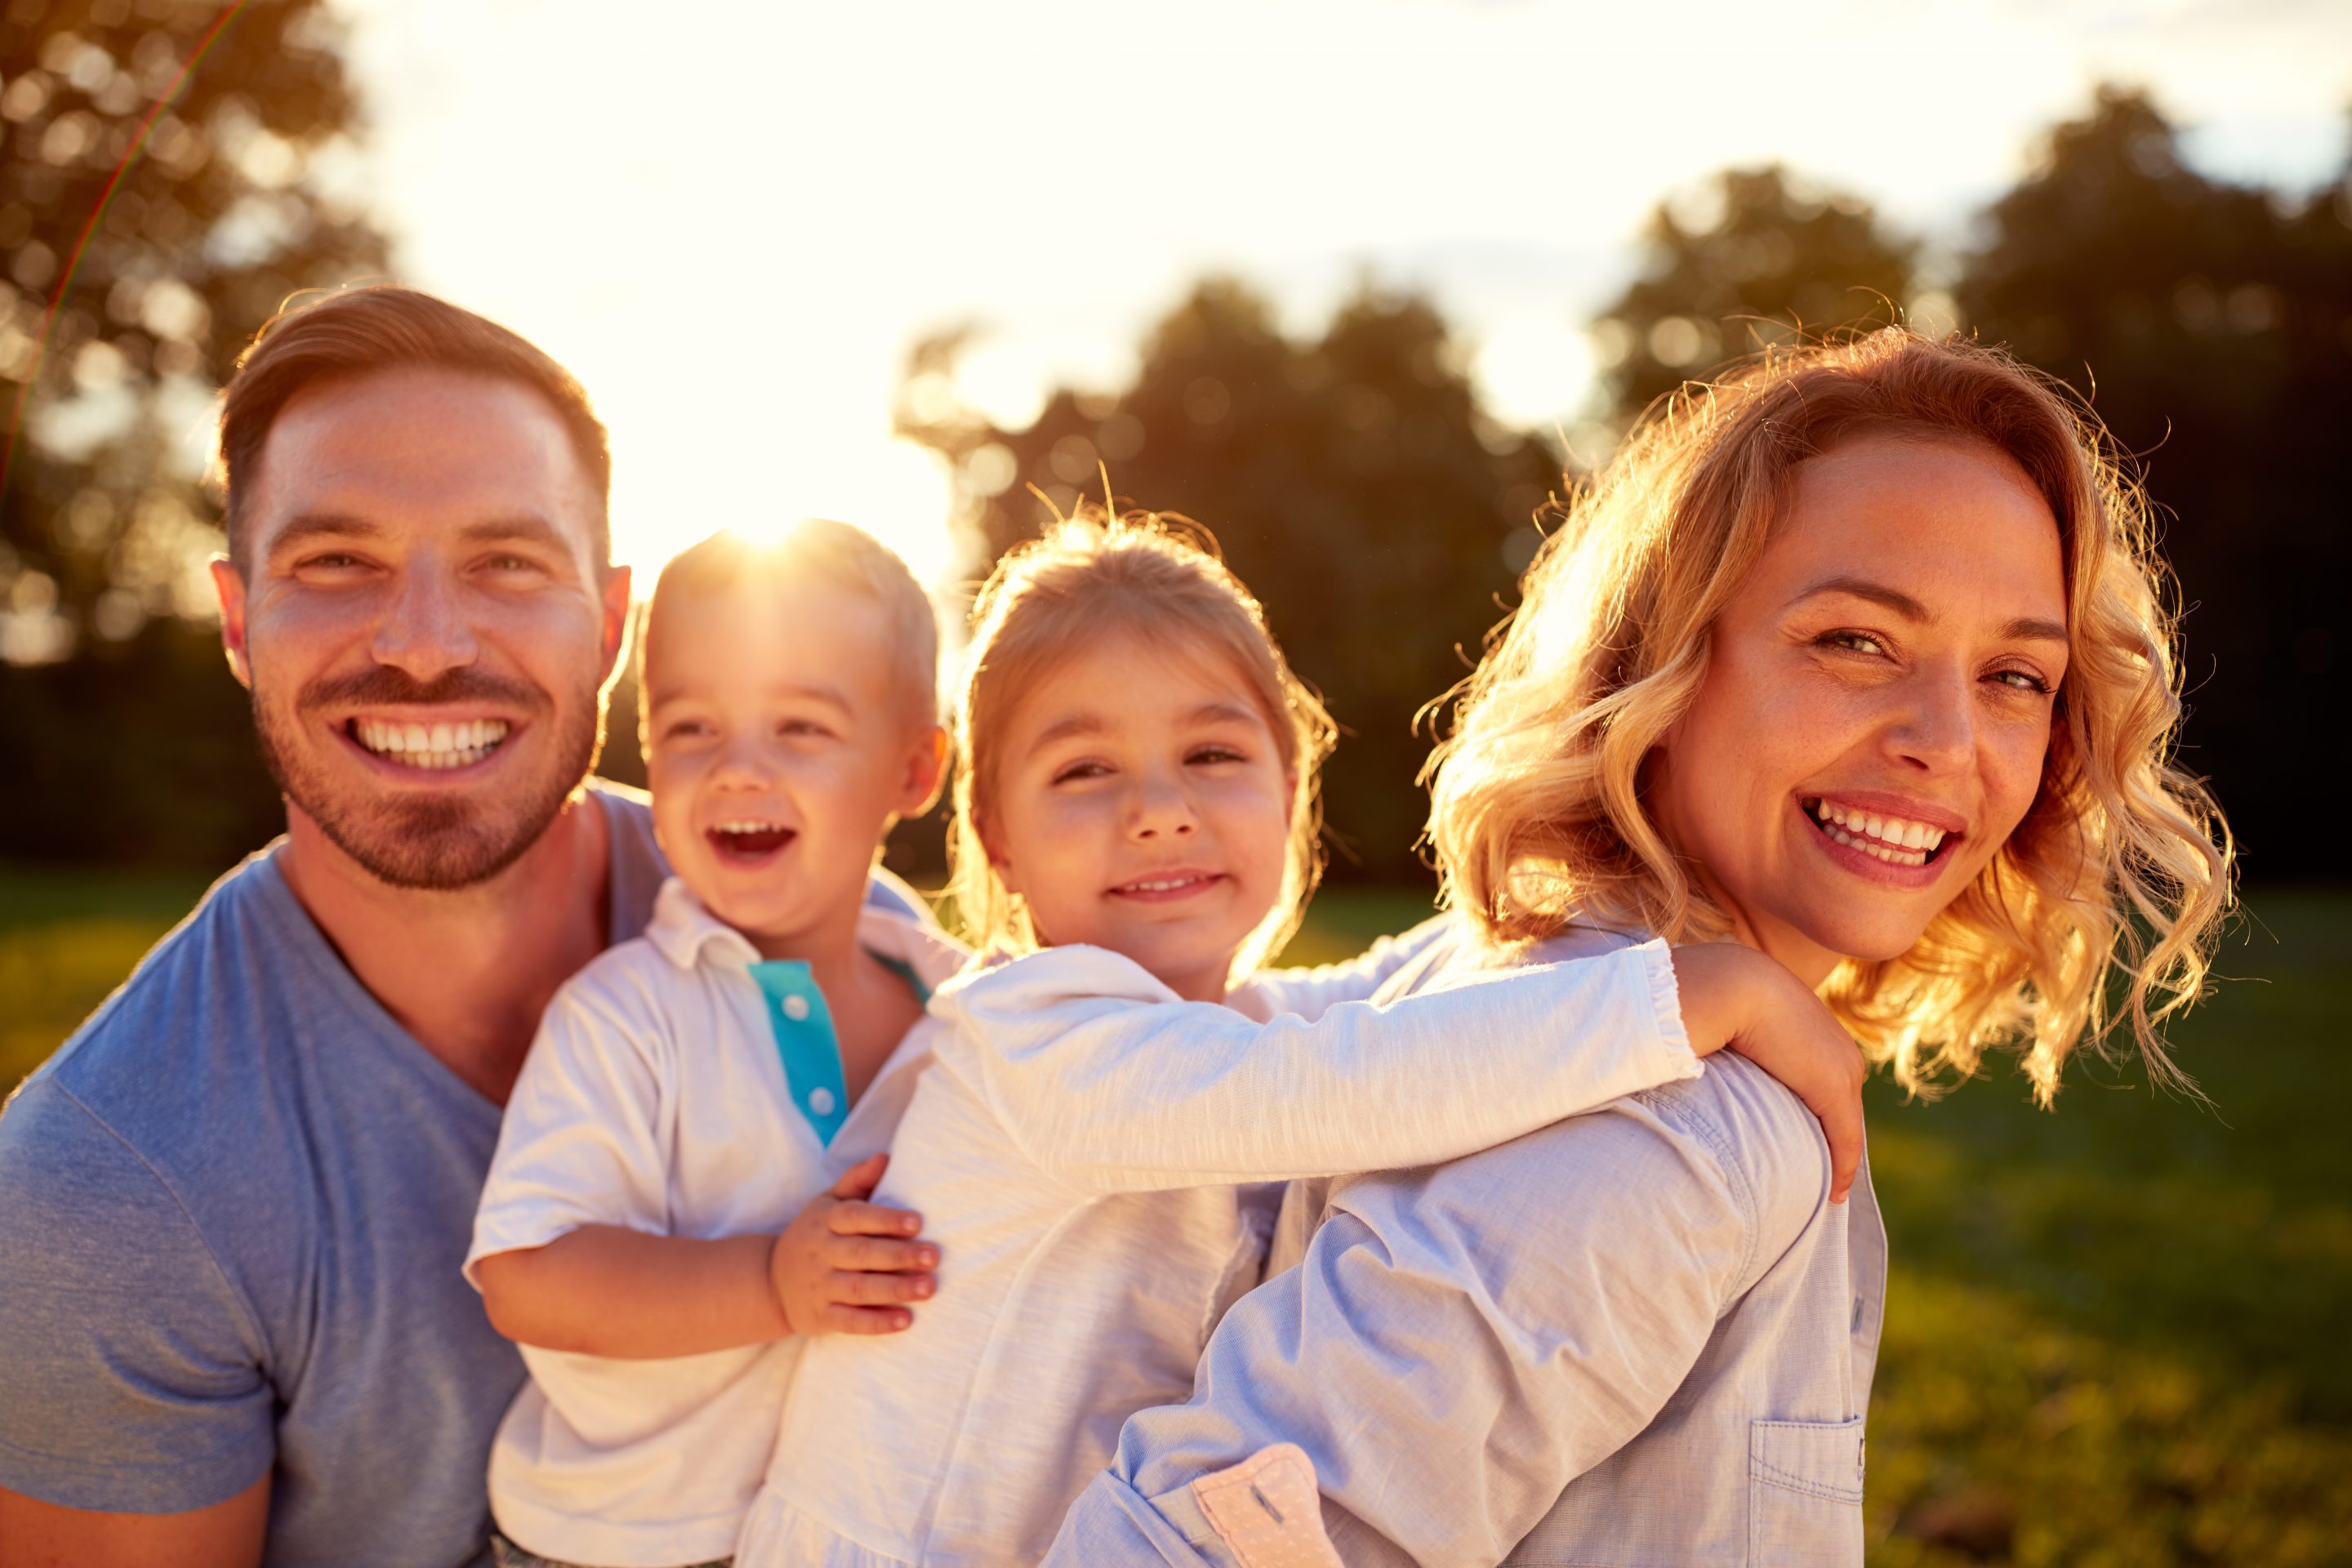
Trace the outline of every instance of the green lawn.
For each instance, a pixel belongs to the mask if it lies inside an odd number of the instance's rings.
[[[1873,1166],[1896,1258],[1872,1419],[1868,1512],[1874,1563],[1885,1568],[1998,1563],[2086,1568],[2352,1563],[2352,1183],[2341,1123],[2352,1080],[2352,893],[2268,894],[2252,900],[2252,917],[2224,951],[2222,992],[2176,1032],[2177,1055],[2211,1096],[2213,1109],[2148,1092],[2137,1072],[2078,1063],[2053,1114],[2036,1111],[2006,1061],[1936,1104],[1909,1104],[1883,1082],[1872,1089]],[[200,880],[0,872],[0,1087],[34,1067],[202,889]],[[1287,956],[1296,963],[1341,956],[1424,912],[1410,896],[1328,893]]]

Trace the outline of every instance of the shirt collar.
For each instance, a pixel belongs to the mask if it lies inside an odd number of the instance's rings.
[[[673,875],[662,884],[646,935],[662,954],[682,971],[711,961],[740,967],[760,961],[760,953],[746,937],[711,913],[680,878]],[[861,909],[858,937],[861,946],[906,963],[928,989],[935,989],[964,964],[967,950],[934,924],[869,902]]]

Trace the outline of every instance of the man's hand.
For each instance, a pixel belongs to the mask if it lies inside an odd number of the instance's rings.
[[[828,1193],[811,1201],[775,1240],[770,1257],[771,1286],[793,1333],[838,1332],[878,1334],[900,1331],[910,1326],[913,1314],[898,1303],[925,1300],[936,1289],[937,1247],[911,1240],[922,1227],[919,1214],[867,1202],[886,1170],[888,1155],[879,1152],[845,1173]]]
[[[1832,1165],[1831,1202],[1843,1204],[1854,1180],[1864,1145],[1861,1089],[1868,1069],[1859,1049],[1823,1003],[1786,968],[1761,952],[1731,942],[1676,946],[1671,952],[1685,1029],[1695,1053],[1703,1057],[1727,1047],[1750,1058],[1798,1096],[1821,1121],[1830,1147]]]

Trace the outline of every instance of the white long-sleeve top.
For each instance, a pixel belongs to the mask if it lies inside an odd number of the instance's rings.
[[[1426,1164],[1489,1147],[1626,1094],[1696,1076],[1664,944],[1654,942],[1597,958],[1478,975],[1379,1007],[1361,1000],[1435,932],[1432,926],[1350,971],[1252,984],[1222,1006],[1184,1002],[1134,963],[1097,948],[1060,947],[961,974],[932,1001],[933,1059],[903,1118],[880,1199],[918,1209],[940,1248],[940,1291],[901,1335],[817,1338],[804,1350],[769,1471],[737,1551],[740,1566],[1032,1563],[1047,1549],[1066,1508],[1109,1458],[1128,1415],[1188,1395],[1197,1358],[1224,1310],[1260,1279],[1272,1193],[1243,1184]]]

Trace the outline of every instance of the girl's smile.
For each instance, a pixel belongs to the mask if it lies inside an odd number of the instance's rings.
[[[995,807],[982,830],[1003,883],[1024,901],[1040,942],[1096,944],[1134,960],[1183,996],[1222,1001],[1234,954],[1274,909],[1282,889],[1292,787],[1267,720],[1221,661],[1125,635],[1076,652],[1038,682],[1009,717]]]

